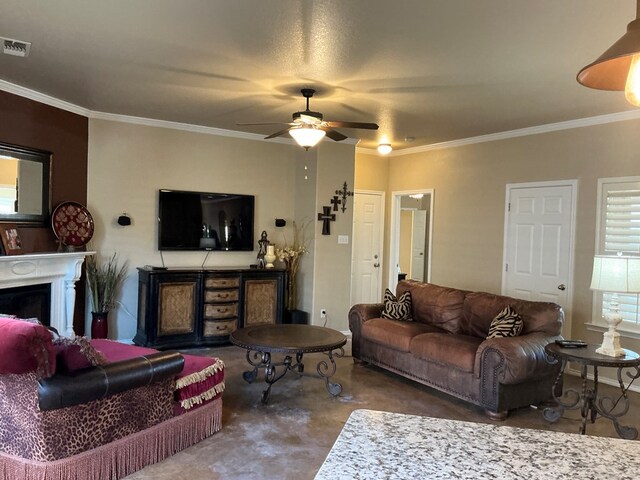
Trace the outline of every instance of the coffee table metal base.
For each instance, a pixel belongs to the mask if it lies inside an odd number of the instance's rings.
[[[243,378],[246,382],[251,383],[256,380],[260,368],[265,368],[265,380],[268,386],[266,390],[263,391],[261,400],[263,404],[267,404],[269,398],[272,385],[285,376],[288,371],[293,371],[302,376],[304,372],[303,353],[298,352],[295,356],[295,364],[291,355],[286,355],[281,362],[273,362],[271,352],[265,352],[248,350],[246,356],[248,363],[253,366],[252,370],[244,371]],[[334,358],[340,358],[344,356],[344,349],[341,347],[324,353],[328,356],[328,362],[324,359],[319,361],[316,367],[317,372],[320,378],[324,378],[327,391],[333,396],[339,395],[342,391],[342,384],[330,382],[330,378],[336,373],[337,366]]]

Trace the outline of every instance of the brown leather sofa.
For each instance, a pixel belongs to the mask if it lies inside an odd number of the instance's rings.
[[[404,279],[397,286],[398,297],[409,289],[412,300],[412,322],[381,318],[383,304],[359,304],[352,307],[349,313],[349,324],[352,335],[353,358],[356,363],[370,363],[442,391],[484,408],[487,415],[496,419],[505,419],[509,410],[551,401],[553,385],[560,366],[547,363],[544,349],[545,345],[559,339],[564,317],[562,308],[554,303],[528,301],[481,292],[472,292]],[[524,325],[521,333],[518,337],[486,339],[492,319],[509,304],[522,317]],[[559,394],[562,387],[561,383],[555,386]]]

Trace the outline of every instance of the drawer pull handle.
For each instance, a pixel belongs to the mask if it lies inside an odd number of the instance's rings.
[[[224,313],[228,311],[228,309],[226,308],[217,308],[217,312],[220,313]]]
[[[220,294],[219,297],[222,298],[228,298],[229,296],[229,294]]]

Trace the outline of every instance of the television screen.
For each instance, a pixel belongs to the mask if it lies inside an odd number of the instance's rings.
[[[159,229],[158,246],[159,250],[199,250],[253,251],[254,196],[234,194],[163,190],[159,190]]]

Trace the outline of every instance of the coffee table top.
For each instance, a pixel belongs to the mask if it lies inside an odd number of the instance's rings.
[[[590,345],[580,348],[564,348],[554,343],[550,343],[545,346],[546,353],[554,357],[563,359],[581,364],[592,365],[607,367],[627,367],[640,365],[640,355],[633,351],[625,349],[625,356],[615,357],[600,354],[595,351],[601,345]]]
[[[268,352],[301,353],[324,352],[339,348],[346,344],[346,336],[340,332],[326,327],[294,324],[281,325],[263,324],[238,329],[231,333],[230,340],[233,344],[249,350]]]

